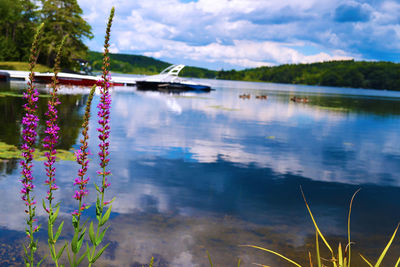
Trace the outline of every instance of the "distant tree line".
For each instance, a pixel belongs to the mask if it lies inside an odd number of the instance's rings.
[[[74,59],[79,58],[85,58],[89,48],[84,44],[83,38],[93,38],[90,25],[81,17],[82,11],[76,0],[42,0],[38,1],[30,0],[0,0],[0,61],[27,61],[29,56],[29,52],[35,30],[40,23],[44,23],[43,35],[40,47],[40,54],[38,62],[51,67],[54,63],[56,48],[62,39],[64,35],[68,34],[68,38],[64,47],[62,60],[64,67],[72,68],[75,63]]]
[[[233,70],[225,71],[219,71],[217,75],[218,79],[258,81],[281,83],[315,85],[345,87],[382,89],[393,90],[400,90],[400,64],[389,62],[376,62],[356,61],[350,60],[348,61],[335,61],[319,63],[283,65],[274,67],[262,67],[237,71]]]
[[[218,71],[195,67],[187,66],[181,71],[179,75],[185,77],[234,80],[253,81],[296,84],[331,86],[343,87],[400,90],[400,64],[389,62],[372,62],[348,60],[349,61],[333,61],[320,63],[304,64],[291,64],[269,67],[263,67],[241,70],[242,71],[230,70],[222,70]],[[160,72],[171,64],[167,62],[161,61],[150,57],[134,55],[120,54],[111,54],[111,68],[114,72],[138,74],[156,74]],[[100,52],[89,52],[88,58],[95,70],[100,71],[102,56]]]
[[[166,68],[172,64],[167,62],[166,62],[149,57],[137,55],[121,54],[116,54],[110,53],[111,65],[111,70],[114,72],[134,74],[157,74]],[[216,71],[210,70],[202,68],[187,66],[181,71],[179,75],[185,77],[210,78],[215,78],[217,73]],[[101,71],[102,63],[102,53],[90,51],[88,54],[88,59],[91,63],[92,66],[95,71]]]

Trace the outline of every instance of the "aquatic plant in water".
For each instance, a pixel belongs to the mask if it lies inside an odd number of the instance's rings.
[[[36,32],[32,45],[30,55],[30,71],[28,85],[26,93],[24,93],[24,98],[26,102],[23,106],[25,114],[21,121],[23,126],[22,133],[23,143],[21,147],[23,159],[20,163],[22,170],[21,172],[22,176],[21,182],[23,186],[21,190],[22,198],[26,207],[25,211],[28,215],[27,221],[26,234],[29,239],[29,244],[27,247],[23,244],[25,254],[24,259],[26,266],[33,266],[34,262],[34,256],[37,249],[37,245],[38,241],[34,239],[34,234],[39,230],[40,226],[34,225],[37,219],[35,218],[36,212],[36,202],[32,193],[35,186],[33,183],[34,178],[32,174],[33,163],[32,162],[35,150],[34,146],[36,141],[37,133],[36,131],[38,120],[37,112],[38,90],[33,86],[34,76],[33,70],[35,66],[38,53],[37,48],[41,31],[43,27],[41,23]]]
[[[58,80],[57,75],[59,70],[61,51],[64,45],[67,36],[65,36],[62,41],[58,49],[54,66],[54,75],[52,79],[52,86],[51,97],[47,103],[48,109],[45,114],[47,118],[46,125],[45,136],[43,140],[43,147],[46,151],[44,156],[48,159],[44,164],[45,166],[47,179],[46,179],[45,184],[49,187],[46,198],[48,202],[46,206],[45,200],[43,198],[43,208],[48,214],[48,243],[51,257],[57,267],[59,266],[58,261],[67,245],[67,242],[57,253],[55,245],[61,233],[64,222],[60,223],[55,236],[54,233],[54,224],[58,216],[60,208],[60,202],[53,206],[53,201],[54,199],[53,192],[58,189],[55,178],[55,169],[54,165],[56,161],[56,157],[57,151],[55,147],[58,142],[59,138],[58,134],[60,129],[57,123],[58,117],[58,112],[57,107],[60,103],[57,95],[58,85]]]
[[[80,149],[76,153],[76,161],[80,166],[77,179],[75,177],[74,186],[78,186],[78,190],[75,191],[73,198],[78,201],[78,209],[72,213],[72,222],[74,230],[73,238],[71,244],[71,248],[73,255],[72,260],[68,252],[68,258],[71,266],[78,266],[86,256],[89,251],[88,248],[78,259],[78,255],[82,246],[86,230],[85,224],[81,225],[81,218],[82,212],[86,209],[90,207],[83,202],[84,196],[88,195],[87,185],[90,179],[86,175],[88,168],[89,161],[88,157],[90,153],[89,151],[88,144],[89,137],[88,133],[89,129],[89,123],[91,108],[91,104],[94,94],[96,88],[95,84],[91,89],[87,102],[82,126],[82,137],[80,141]]]
[[[68,258],[71,266],[78,266],[87,255],[90,267],[102,255],[108,244],[96,252],[96,248],[100,245],[109,226],[101,230],[110,217],[111,205],[103,215],[104,208],[114,201],[104,201],[105,189],[110,186],[107,177],[111,174],[106,168],[109,162],[109,140],[110,128],[109,124],[111,97],[109,91],[110,84],[108,48],[109,48],[110,31],[114,14],[114,8],[112,8],[107,26],[104,48],[103,72],[102,79],[99,83],[101,87],[101,99],[98,106],[99,110],[98,114],[100,127],[98,127],[100,143],[100,165],[101,169],[98,173],[102,178],[101,187],[95,186],[98,192],[96,205],[97,231],[95,236],[92,222],[89,229],[89,236],[92,243],[92,250],[87,242],[86,251],[77,258],[85,236],[86,228],[81,223],[82,211],[89,207],[82,201],[88,193],[86,187],[90,177],[86,176],[89,160],[88,137],[90,109],[96,86],[93,86],[90,92],[86,107],[83,125],[80,150],[76,152],[76,159],[80,167],[74,183],[78,188],[73,197],[78,201],[78,209],[72,213],[72,221],[74,229],[74,234],[71,244],[73,255],[72,261],[68,250]],[[23,127],[22,132],[23,143],[21,147],[23,159],[20,163],[22,167],[22,177],[21,181],[23,186],[21,190],[22,198],[26,206],[25,211],[28,215],[26,233],[29,240],[29,245],[24,247],[25,254],[24,258],[26,266],[33,266],[39,242],[34,240],[34,235],[41,227],[34,225],[37,219],[35,218],[36,202],[32,193],[34,188],[32,172],[35,150],[34,146],[38,135],[36,131],[39,119],[37,115],[37,104],[39,93],[33,84],[34,78],[33,70],[38,56],[37,47],[43,24],[41,24],[35,35],[31,50],[30,63],[30,72],[27,91],[23,96],[26,100],[24,106],[25,114],[22,120]],[[53,193],[58,189],[55,178],[55,165],[57,151],[55,147],[59,139],[59,127],[57,123],[58,115],[57,106],[60,102],[57,96],[58,73],[61,51],[66,39],[65,37],[59,47],[55,63],[51,97],[48,103],[45,137],[43,141],[44,154],[46,158],[45,166],[47,179],[45,183],[49,187],[46,198],[47,202],[43,199],[43,208],[48,214],[48,243],[51,256],[56,266],[58,266],[58,261],[68,244],[67,242],[57,253],[55,243],[61,234],[64,222],[60,223],[54,236],[54,225],[60,210],[60,204],[53,205],[54,198]],[[45,258],[36,264],[39,266]],[[7,151],[11,149],[7,146]]]
[[[348,242],[346,246],[342,246],[339,242],[337,253],[336,256],[334,251],[325,238],[319,228],[316,222],[309,206],[306,200],[303,190],[301,188],[301,192],[306,206],[315,228],[316,232],[316,251],[317,267],[327,267],[327,265],[322,263],[323,260],[330,263],[331,266],[336,267],[351,267],[351,246],[352,244],[350,236],[350,220],[353,201],[356,195],[360,190],[360,189],[355,192],[352,197],[350,203],[349,209],[347,230],[348,232]],[[398,224],[389,241],[375,264],[373,264],[360,254],[361,258],[365,261],[368,266],[373,267],[377,267],[381,266],[381,264],[386,254],[394,239],[399,227]],[[302,267],[302,265],[283,255],[275,251],[265,248],[259,246],[251,245],[242,245],[244,246],[258,249],[275,255],[298,267]],[[330,252],[331,254],[330,258],[326,260],[320,254],[319,238],[321,238],[323,242]],[[309,257],[310,267],[314,266],[313,265],[311,254],[310,252],[308,253]],[[400,266],[400,256],[395,265],[395,267]],[[254,264],[260,266],[267,266],[262,264]]]
[[[102,228],[108,220],[110,216],[112,206],[109,206],[106,212],[104,214],[104,208],[112,203],[114,199],[110,201],[105,201],[105,190],[111,185],[108,181],[108,177],[112,173],[106,168],[110,160],[109,157],[109,146],[110,124],[110,112],[111,98],[109,90],[111,78],[109,74],[110,59],[108,55],[109,53],[109,47],[110,33],[112,22],[114,15],[114,6],[111,10],[107,25],[104,45],[103,62],[103,71],[102,78],[99,82],[101,86],[100,95],[101,93],[100,102],[97,107],[98,109],[98,123],[100,127],[97,130],[99,133],[98,137],[100,141],[99,147],[100,151],[98,154],[100,158],[100,164],[101,170],[97,172],[102,179],[100,188],[96,183],[95,186],[97,192],[96,209],[97,229],[95,234],[93,223],[92,221],[89,227],[89,235],[92,246],[91,250],[88,254],[89,266],[91,266],[101,255],[108,246],[109,244],[106,245],[96,253],[96,248],[100,245],[109,226]]]

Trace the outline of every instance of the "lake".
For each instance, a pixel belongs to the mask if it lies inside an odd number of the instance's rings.
[[[393,233],[400,219],[400,92],[212,80],[207,80],[215,90],[208,93],[192,93],[172,94],[136,91],[134,87],[115,87],[112,92],[110,165],[112,176],[107,198],[116,197],[112,210],[111,227],[105,238],[110,244],[96,266],[143,266],[154,255],[156,266],[209,266],[207,250],[216,266],[235,266],[239,257],[243,266],[253,266],[253,262],[273,266],[292,266],[271,254],[239,245],[252,244],[275,250],[301,263],[307,264],[308,251],[315,255],[315,231],[300,191],[301,186],[317,222],[321,230],[335,250],[339,242],[347,244],[347,218],[350,200],[355,191],[361,188],[354,201],[351,218],[352,248],[352,263],[356,266],[361,263],[360,253],[375,262]],[[20,168],[17,159],[0,159],[0,266],[19,266],[23,261],[21,244],[24,240],[25,216],[23,203],[20,199]],[[59,148],[72,151],[79,148],[80,130],[88,91],[81,88],[61,87],[60,123],[62,132]],[[1,121],[0,142],[4,145],[18,145],[20,141],[22,106],[21,90],[26,86],[22,83],[2,84],[0,95]],[[78,166],[74,161],[62,160],[56,164],[58,189],[55,200],[61,202],[61,212],[66,225],[61,238],[69,241],[72,233],[71,213],[75,208],[73,180],[77,176]],[[97,181],[98,160],[97,155],[96,108],[99,98],[97,94],[94,99],[90,129],[91,160],[89,170],[91,181]],[[43,161],[35,161],[34,174],[36,181],[35,194],[39,204],[46,192]],[[397,236],[384,262],[384,266],[392,266],[399,256],[400,240]],[[39,106],[41,137],[43,133],[47,97],[40,97]],[[47,251],[47,231],[43,228],[39,233],[41,254]],[[297,103],[289,100],[293,96],[309,98],[309,103]],[[38,208],[39,220],[46,226],[46,216],[40,204]],[[91,183],[88,202],[93,204],[95,197],[94,187]],[[94,218],[94,209],[90,208],[86,214]],[[243,94],[250,94],[250,99],[239,98]],[[260,95],[268,95],[268,99],[256,99]],[[46,95],[46,87],[40,91]]]

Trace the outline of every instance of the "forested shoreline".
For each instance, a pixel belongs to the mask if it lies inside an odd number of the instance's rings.
[[[250,81],[297,84],[360,88],[380,89],[391,90],[400,90],[400,64],[391,62],[356,61],[352,60],[345,61],[334,61],[318,63],[304,64],[289,64],[277,66],[247,69],[239,71],[235,70],[222,70],[218,71],[188,66],[183,69],[179,76],[186,77]],[[111,60],[111,67],[114,72],[137,74],[157,74],[172,63],[170,63],[144,56],[120,54],[110,54]],[[94,70],[101,71],[101,53],[97,52],[89,52],[89,59],[92,63]]]
[[[221,79],[251,81],[256,81],[280,83],[314,85],[343,87],[395,90],[400,90],[400,64],[391,62],[387,62],[357,61],[350,60],[346,61],[334,61],[318,63],[304,64],[289,64],[271,67],[262,67],[237,71],[233,70],[227,71],[218,71],[216,78]]]
[[[54,63],[56,46],[64,36],[68,35],[61,61],[63,70],[79,70],[75,59],[88,59],[95,71],[101,71],[102,53],[89,51],[84,41],[93,37],[90,26],[82,17],[82,11],[76,0],[42,0],[38,1],[26,0],[3,0],[0,12],[0,61],[2,66],[12,66],[6,62],[27,62],[33,35],[37,26],[44,22],[43,36],[39,45],[40,54],[37,62],[45,66],[52,67]],[[268,67],[263,67],[240,70],[212,70],[190,66],[183,69],[179,76],[188,77],[281,83],[361,88],[383,89],[390,90],[400,90],[400,64],[391,62],[354,61],[350,60],[305,64],[290,64]],[[110,54],[111,60],[111,68],[113,72],[139,74],[157,74],[167,67],[170,63],[145,56],[121,54]]]

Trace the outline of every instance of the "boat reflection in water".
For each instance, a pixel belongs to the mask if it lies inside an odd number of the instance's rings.
[[[204,84],[200,84],[193,81],[185,80],[177,76],[179,73],[186,65],[172,65],[167,68],[157,75],[148,76],[141,80],[136,80],[136,85],[138,90],[149,90],[158,91],[175,92],[194,91],[203,92],[207,92],[211,91],[210,85]]]

